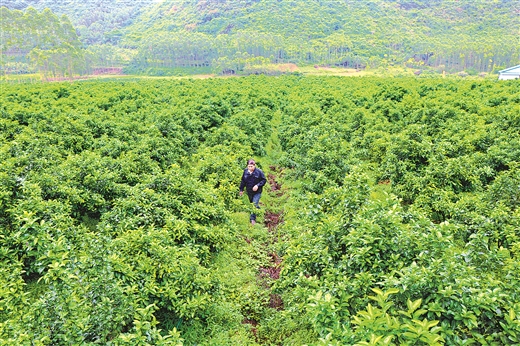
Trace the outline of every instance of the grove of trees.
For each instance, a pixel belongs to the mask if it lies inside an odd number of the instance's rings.
[[[0,100],[0,340],[7,345],[281,345],[512,345],[520,343],[520,95],[517,81],[459,80],[424,78],[358,78],[285,76],[277,77],[255,76],[229,79],[139,80],[3,85]],[[265,192],[264,203],[277,201],[284,222],[274,231],[248,224],[249,203],[237,196],[239,179],[246,160],[253,156],[267,173],[278,172],[283,196]],[[271,255],[281,259],[279,279],[262,278],[258,269],[268,265],[267,245]],[[269,304],[273,296],[279,297],[280,304]]]
[[[4,73],[15,72],[15,73],[31,71],[33,67],[39,70],[45,78],[49,75],[71,76],[85,68],[84,52],[75,30],[68,18],[64,14],[60,19],[48,8],[39,13],[34,8],[30,8],[24,12],[17,10],[12,11],[4,7],[0,7],[0,29],[2,33],[0,37],[0,48],[2,59],[2,68]]]
[[[247,71],[252,66],[286,63],[301,65],[321,65],[357,68],[398,66],[452,73],[463,71],[475,75],[481,72],[491,73],[516,64],[520,61],[520,50],[517,42],[519,20],[516,14],[516,2],[511,0],[445,1],[400,0],[352,1],[269,1],[202,0],[190,1],[169,0],[155,1],[52,1],[44,0],[22,1],[10,0],[2,4],[2,31],[7,33],[2,39],[2,65],[4,70],[33,71],[36,67],[45,73],[51,71],[83,74],[90,73],[97,67],[124,67],[128,73],[161,75],[174,73],[177,69],[235,73]],[[51,35],[56,31],[56,16],[61,16],[68,41],[73,48],[63,46],[62,40],[53,44],[54,53],[35,51],[32,57],[34,64],[21,66],[42,36]],[[49,67],[48,61],[59,67]]]
[[[135,67],[175,66],[212,64],[220,58],[232,59],[245,53],[251,56],[261,56],[269,59],[271,63],[319,64],[352,67],[372,67],[407,64],[416,67],[434,67],[440,70],[452,71],[491,72],[498,66],[508,66],[519,62],[520,52],[516,42],[518,19],[514,14],[515,3],[509,0],[464,2],[442,1],[276,1],[180,1],[166,0],[149,7],[128,29],[128,33],[122,40],[123,44],[137,48],[139,57]],[[192,38],[197,44],[188,44]]]

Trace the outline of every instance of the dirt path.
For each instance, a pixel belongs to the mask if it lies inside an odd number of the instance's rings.
[[[257,280],[261,289],[269,292],[269,299],[265,306],[279,311],[283,309],[284,305],[280,295],[272,292],[272,287],[274,282],[279,279],[283,260],[273,249],[278,241],[278,234],[277,227],[283,223],[283,212],[274,210],[274,205],[269,205],[274,203],[267,203],[264,215],[264,224],[265,228],[268,233],[268,241],[262,245],[262,252],[265,253],[268,259],[268,263],[258,268]],[[267,176],[270,189],[268,192],[270,196],[275,198],[275,203],[283,194],[282,187],[277,178],[282,174],[282,170],[274,166],[270,166],[268,175]],[[262,344],[258,333],[258,329],[261,322],[256,320],[247,318],[242,322],[251,325],[251,331],[257,343]]]
[[[280,295],[273,292],[272,288],[275,282],[279,279],[283,263],[283,258],[279,256],[276,250],[280,232],[279,227],[284,221],[284,217],[283,212],[286,199],[285,192],[282,185],[284,170],[273,163],[266,170],[269,189],[264,190],[268,196],[265,200],[264,226],[267,233],[267,241],[262,246],[261,252],[267,257],[268,261],[263,263],[258,269],[257,279],[260,287],[269,298],[265,302],[265,313],[269,314],[273,314],[284,309],[284,303]],[[271,121],[271,125],[272,131],[266,147],[267,155],[266,162],[275,162],[282,152],[277,130],[282,121],[280,112],[275,112]],[[262,346],[263,342],[270,344],[268,340],[263,340],[261,333],[257,333],[261,327],[263,319],[270,317],[264,315],[258,320],[244,320],[244,323],[250,324],[255,341]]]
[[[283,213],[280,211],[276,212],[267,210],[265,214],[265,225],[271,235],[270,240],[274,243],[278,242],[277,232],[277,228],[283,221]],[[260,275],[268,275],[271,280],[275,280],[279,279],[281,269],[282,259],[276,252],[269,252],[268,254],[270,258],[270,267],[260,268]],[[284,194],[281,188],[281,184],[278,182],[277,177],[282,172],[278,167],[270,166],[271,173],[268,174],[268,179],[271,191],[276,197],[280,197]],[[271,293],[269,307],[279,310],[283,309],[283,302],[279,294]]]

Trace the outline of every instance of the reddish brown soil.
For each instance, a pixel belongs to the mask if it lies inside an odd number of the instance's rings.
[[[282,218],[282,214],[280,213],[275,213],[270,211],[266,211],[265,216],[265,226],[268,228],[269,232],[273,232],[279,224],[283,221]]]
[[[92,72],[93,75],[108,75],[106,74],[113,75],[122,75],[122,68],[120,67],[96,67],[98,68],[94,68]]]
[[[270,301],[269,306],[277,310],[283,310],[283,302],[279,294],[271,294],[270,297]]]
[[[272,173],[268,174],[268,180],[271,187],[271,191],[276,192],[276,196],[280,196],[284,194],[283,193],[281,190],[281,185],[275,180],[276,178]]]
[[[273,252],[269,253],[270,259],[270,265],[267,267],[261,267],[259,277],[265,280],[266,279],[275,280],[279,279],[281,270],[282,258],[278,256],[278,254]],[[270,233],[275,232],[278,225],[283,222],[283,217],[282,212],[275,212],[267,210],[264,219],[265,225]],[[274,173],[268,173],[268,179],[271,190],[278,197],[283,195],[283,192],[281,188],[281,184],[277,181],[277,177],[282,174],[282,170],[274,166],[270,166],[270,170]],[[281,310],[283,307],[283,302],[281,298],[278,294],[271,294],[270,297],[269,307]],[[276,242],[278,240],[274,237],[272,241]]]
[[[270,253],[271,261],[269,262],[273,265],[272,266],[266,267],[261,267],[260,270],[260,277],[263,278],[269,278],[273,280],[275,280],[279,279],[281,269],[281,265],[282,259],[275,253]]]
[[[283,191],[281,191],[281,185],[277,180],[277,175],[281,175],[282,171],[278,168],[274,166],[270,166],[270,169],[275,173],[269,173],[268,176],[268,180],[269,184],[271,187],[271,191],[275,193],[278,197],[283,195]]]
[[[258,277],[261,285],[264,289],[269,290],[273,281],[279,279],[281,270],[281,266],[283,259],[274,252],[267,253],[270,256],[269,265],[260,267]],[[275,212],[270,210],[266,210],[264,218],[264,223],[269,233],[274,233],[276,229],[283,221],[283,217],[282,212]],[[270,169],[273,173],[268,173],[268,180],[272,193],[273,191],[277,197],[283,196],[283,192],[281,184],[277,181],[277,177],[283,173],[278,167],[271,166]],[[281,296],[279,294],[271,293],[269,299],[268,307],[278,310],[282,310],[284,306]],[[251,330],[257,342],[258,342],[258,321],[245,318],[242,323],[251,325]],[[250,243],[252,239],[246,238],[245,241]],[[271,242],[276,242],[277,238],[273,237]],[[265,244],[266,248],[269,244]]]
[[[258,341],[257,334],[258,330],[257,329],[258,323],[259,322],[253,319],[244,319],[242,322],[242,324],[249,324],[252,326],[251,330],[254,336],[256,341]]]

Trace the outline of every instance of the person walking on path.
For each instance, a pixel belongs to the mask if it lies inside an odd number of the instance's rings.
[[[266,178],[262,170],[256,167],[256,163],[254,160],[250,159],[247,164],[247,168],[244,170],[239,189],[239,193],[241,197],[245,187],[250,203],[253,203],[255,207],[259,209],[259,201],[261,197],[262,189],[266,182]],[[252,213],[250,216],[250,221],[253,226],[256,222],[256,214]]]

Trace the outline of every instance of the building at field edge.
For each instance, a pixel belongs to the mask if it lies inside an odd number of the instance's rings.
[[[503,80],[516,79],[520,78],[520,65],[518,65],[499,71],[499,80]]]

